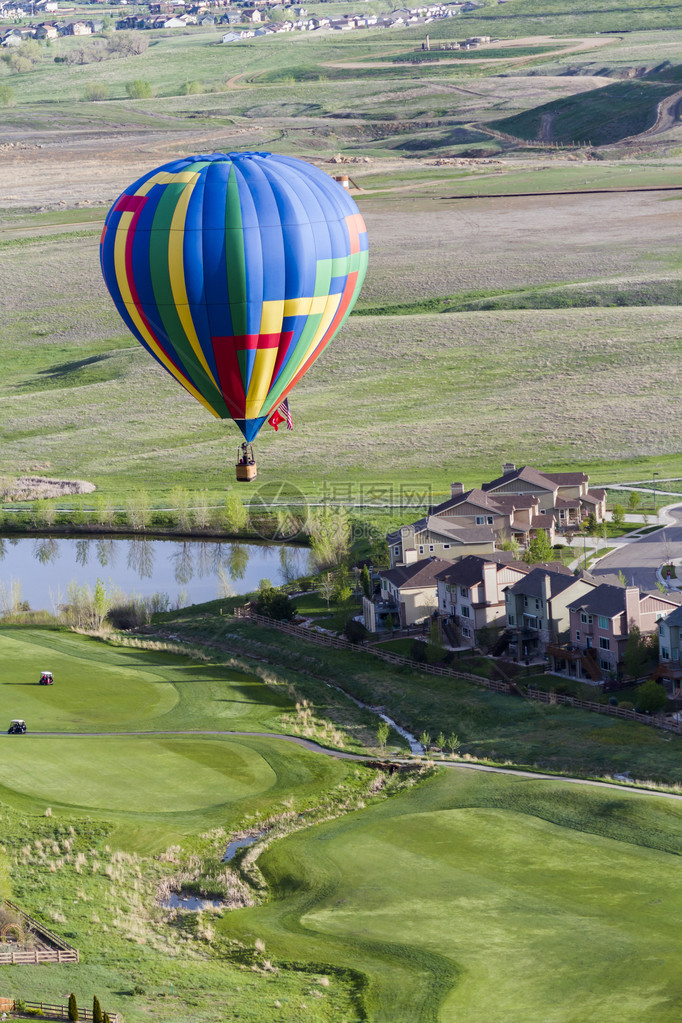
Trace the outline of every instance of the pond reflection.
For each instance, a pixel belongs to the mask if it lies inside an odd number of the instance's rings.
[[[51,607],[50,593],[63,593],[71,580],[94,587],[99,577],[109,588],[141,596],[160,595],[175,604],[180,595],[184,602],[196,603],[235,593],[244,593],[256,590],[261,579],[268,578],[277,586],[308,572],[308,549],[263,544],[206,540],[159,540],[142,537],[116,538],[111,537],[69,538],[51,536],[32,538],[0,537],[0,583],[12,579],[20,579],[23,598],[27,600],[32,608]]]

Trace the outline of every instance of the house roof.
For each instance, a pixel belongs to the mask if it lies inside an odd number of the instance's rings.
[[[544,477],[561,486],[571,486],[580,485],[588,481],[589,477],[585,472],[552,473],[542,473]]]
[[[548,476],[533,468],[528,466],[523,466],[496,479],[488,483],[482,485],[482,489],[487,492],[508,484],[517,480],[521,480],[549,491],[555,491],[559,485]]]
[[[438,558],[429,558],[408,566],[399,567],[379,572],[379,577],[396,585],[399,589],[420,588],[427,586],[436,586],[436,575],[450,564],[446,561]]]
[[[421,530],[415,530],[419,532],[425,529],[430,531],[458,541],[462,544],[487,542],[493,540],[493,531],[491,526],[459,526],[453,523],[449,523],[438,516],[429,516]]]
[[[458,562],[447,566],[439,572],[437,577],[439,581],[470,587],[482,581],[484,564],[489,563],[495,564],[498,571],[504,568],[513,568],[525,574],[530,571],[529,566],[521,562],[504,563],[492,558],[487,558],[474,555],[467,555]]]
[[[569,610],[599,615],[609,618],[613,618],[625,611],[625,596],[626,592],[624,587],[607,584],[601,584],[589,593],[585,594],[569,605]]]
[[[536,567],[524,578],[515,583],[509,588],[513,594],[534,597],[544,597],[544,577],[549,577],[551,599],[573,585],[576,580],[570,570],[567,575],[562,572]]]
[[[670,613],[664,620],[667,625],[678,626],[682,626],[682,605]]]

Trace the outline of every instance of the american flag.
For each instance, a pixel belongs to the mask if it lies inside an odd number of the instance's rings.
[[[288,399],[284,399],[277,407],[268,419],[269,423],[277,433],[280,424],[286,421],[288,431],[293,429],[293,420],[288,403]]]
[[[291,412],[289,408],[288,398],[285,398],[278,407],[277,411],[285,418],[288,430],[293,430],[293,420]]]

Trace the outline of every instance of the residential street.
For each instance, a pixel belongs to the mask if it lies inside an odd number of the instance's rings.
[[[596,576],[611,574],[617,575],[620,570],[624,573],[628,584],[633,583],[643,590],[654,590],[656,586],[656,569],[665,562],[668,552],[673,558],[682,556],[682,504],[666,509],[660,520],[670,523],[665,529],[645,536],[637,541],[627,542],[620,548],[604,558],[590,571]]]

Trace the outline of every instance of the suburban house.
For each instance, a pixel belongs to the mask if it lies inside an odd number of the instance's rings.
[[[605,673],[616,674],[621,668],[623,657],[631,629],[636,626],[643,635],[651,635],[661,628],[658,621],[679,610],[677,602],[660,594],[642,593],[636,586],[625,587],[603,583],[570,602],[568,607],[570,619],[570,634],[568,643],[563,646],[551,647],[549,651],[555,670],[564,672],[574,677],[600,681]]]
[[[577,577],[567,568],[558,566],[553,570],[537,567],[505,591],[507,629],[503,637],[511,655],[520,661],[546,657],[550,649],[568,641],[570,626],[569,605],[596,588],[596,584],[583,577]]]
[[[507,563],[492,556],[488,559],[468,554],[455,564],[451,564],[437,573],[437,592],[441,626],[447,641],[456,646],[477,646],[479,641],[478,634],[484,628],[501,629],[506,623],[506,611],[505,590],[531,572],[530,566],[510,559]],[[499,552],[500,559],[505,557],[505,552]]]
[[[544,530],[551,544],[555,542],[557,530],[564,531],[576,528],[592,513],[598,522],[604,521],[606,510],[606,490],[589,490],[589,479],[586,473],[543,473],[530,467],[516,468],[512,463],[506,463],[501,477],[465,492],[462,483],[452,483],[450,499],[430,509],[426,516],[387,535],[391,567],[410,564],[424,558],[439,556],[454,561],[468,554],[486,555],[492,553],[500,542],[513,539],[524,549],[538,530]]]
[[[658,620],[659,648],[659,665],[656,673],[657,677],[670,681],[672,685],[672,696],[678,696],[682,694],[682,662],[680,653],[682,649],[682,607],[678,607],[667,616]]]
[[[437,573],[448,566],[447,562],[436,557],[410,565],[379,572],[381,598],[377,602],[364,597],[363,604],[364,622],[369,631],[375,632],[386,626],[389,616],[396,627],[405,627],[417,624],[432,615],[437,607]]]

